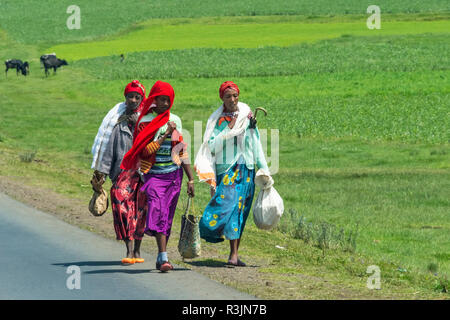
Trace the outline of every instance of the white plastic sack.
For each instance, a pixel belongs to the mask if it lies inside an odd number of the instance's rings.
[[[255,184],[261,188],[258,195],[255,203],[253,207],[253,217],[255,224],[259,229],[268,230],[273,229],[278,223],[283,213],[284,209],[283,200],[273,186],[274,181],[268,172],[260,169],[256,174],[255,180]]]

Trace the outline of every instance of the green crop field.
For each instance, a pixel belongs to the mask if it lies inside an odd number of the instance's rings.
[[[56,52],[70,60],[76,60],[101,56],[119,55],[123,53],[145,51],[163,51],[193,48],[255,48],[269,46],[283,47],[304,42],[308,42],[353,35],[360,36],[375,35],[380,36],[384,35],[407,34],[442,33],[450,29],[450,24],[448,20],[438,21],[417,21],[385,22],[382,29],[375,32],[367,28],[365,24],[360,22],[312,23],[264,23],[259,18],[256,23],[234,24],[207,24],[187,23],[172,25],[155,24],[124,35],[113,40],[96,41],[90,42],[58,45],[47,49],[46,52]],[[265,19],[270,21],[270,16]]]
[[[279,157],[279,170],[274,176],[275,186],[284,200],[286,210],[277,229],[269,232],[258,230],[250,220],[242,241],[246,256],[272,261],[259,271],[284,284],[293,275],[322,276],[336,284],[372,298],[417,298],[448,299],[450,268],[450,74],[450,9],[448,1],[378,1],[381,11],[381,30],[369,30],[366,25],[368,1],[293,0],[280,2],[259,0],[219,2],[215,1],[141,1],[137,10],[124,2],[81,1],[82,29],[68,31],[65,24],[69,2],[29,1],[16,2],[7,0],[0,3],[0,59],[18,58],[30,61],[31,75],[16,77],[14,70],[0,80],[0,177],[23,177],[26,184],[54,190],[67,197],[85,200],[90,198],[90,148],[102,118],[113,105],[122,100],[123,87],[132,79],[139,79],[149,91],[155,80],[168,81],[174,86],[176,96],[173,112],[181,117],[184,128],[194,136],[194,120],[205,124],[209,115],[219,106],[218,87],[224,80],[234,80],[241,89],[240,100],[253,107],[264,107],[269,115],[259,117],[258,126],[269,136],[268,159]],[[351,250],[332,250],[324,233],[318,245],[305,239],[304,226],[322,226],[326,224],[348,233],[357,230],[357,236]],[[39,55],[52,51],[70,63],[47,78],[39,66]],[[365,288],[366,269],[371,263],[382,267],[383,290],[374,293]],[[205,185],[196,184],[196,203],[200,208],[206,205],[209,193]],[[336,294],[311,290],[303,298],[338,298]],[[279,131],[279,154],[272,152],[271,129]],[[274,252],[275,244],[284,244],[286,251]],[[37,159],[29,163],[22,160],[27,153]],[[249,291],[267,298],[257,288],[247,287]],[[120,53],[125,53],[125,60],[120,63]],[[191,142],[191,159],[196,151]]]
[[[111,3],[104,0],[95,1],[79,0],[77,4],[81,10],[83,20],[80,31],[74,32],[64,27],[68,15],[65,10],[74,3],[67,1],[59,1],[43,0],[38,2],[30,0],[22,0],[19,6],[15,0],[3,0],[0,4],[0,19],[2,27],[8,31],[18,41],[27,43],[48,42],[58,43],[91,39],[101,36],[114,34],[118,31],[122,31],[136,23],[159,18],[192,18],[226,16],[302,15],[312,17],[323,15],[365,14],[368,6],[374,4],[370,1],[350,0],[331,1],[327,0],[288,0],[284,1],[264,0],[254,0],[244,1],[233,0],[225,2],[197,0],[193,1],[181,0],[167,0],[141,1],[137,3],[124,1]],[[384,13],[448,13],[450,9],[448,2],[444,0],[431,0],[426,2],[415,0],[379,0],[376,4],[382,8]]]

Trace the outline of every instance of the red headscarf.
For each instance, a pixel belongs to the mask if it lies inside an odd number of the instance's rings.
[[[138,158],[141,152],[153,139],[158,130],[169,121],[170,115],[170,110],[173,104],[175,95],[173,88],[169,83],[163,82],[158,80],[153,86],[148,97],[143,104],[143,110],[136,123],[134,134],[134,139],[132,148],[125,154],[121,164],[121,169],[126,170],[135,169],[136,167]],[[156,97],[164,95],[170,97],[170,105],[168,110],[158,115],[139,132],[138,131],[139,123],[143,116],[149,113],[151,105]]]
[[[220,86],[219,91],[220,98],[222,99],[226,90],[226,89],[231,88],[237,91],[238,95],[240,91],[238,87],[234,82],[230,81],[226,81]]]
[[[138,92],[144,99],[146,95],[145,92],[145,88],[138,80],[134,80],[128,84],[125,88],[124,92],[124,96],[125,96],[130,92]]]
[[[142,97],[143,98],[141,103],[137,109],[136,108],[135,112],[141,111],[143,107],[143,103],[145,99],[146,94],[145,92],[145,88],[138,80],[134,80],[131,82],[125,87],[124,92],[124,96],[126,97],[128,93],[132,92],[136,92],[140,94]]]

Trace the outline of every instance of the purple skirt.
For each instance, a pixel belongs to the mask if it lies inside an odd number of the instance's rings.
[[[169,238],[173,221],[173,219],[179,196],[183,177],[183,172],[182,167],[172,172],[165,174],[153,174],[151,173],[144,175],[145,184],[141,187],[141,191],[145,192],[147,196],[148,210],[146,220],[145,234],[152,236],[154,236],[158,233],[162,233],[168,238]]]

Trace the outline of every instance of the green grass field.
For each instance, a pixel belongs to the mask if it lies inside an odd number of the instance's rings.
[[[286,1],[281,3],[255,0],[249,2],[233,2],[229,8],[217,3],[183,2],[179,5],[174,1],[142,3],[143,8],[134,15],[119,2],[100,19],[86,21],[79,33],[65,30],[66,4],[61,2],[51,8],[60,15],[45,14],[47,23],[54,32],[43,32],[47,26],[37,22],[45,13],[32,2],[27,1],[29,22],[18,28],[19,6],[10,1],[0,3],[0,59],[20,58],[31,62],[31,74],[28,78],[16,77],[14,70],[0,80],[0,176],[25,176],[27,184],[50,188],[68,197],[90,199],[90,148],[102,118],[113,105],[121,100],[124,85],[135,78],[143,82],[148,91],[156,80],[170,81],[177,94],[173,111],[183,119],[183,128],[194,134],[194,120],[206,123],[207,117],[219,106],[218,87],[225,80],[234,80],[241,88],[241,100],[254,108],[260,105],[269,111],[268,117],[259,119],[260,129],[278,129],[280,133],[279,171],[274,176],[275,186],[284,200],[286,211],[278,230],[267,232],[257,230],[251,220],[244,236],[245,254],[269,259],[282,268],[265,268],[261,271],[283,281],[291,274],[326,275],[334,283],[364,291],[365,268],[372,263],[382,267],[383,289],[378,297],[393,296],[411,298],[413,292],[421,292],[423,298],[449,298],[441,292],[450,274],[450,143],[450,56],[449,7],[445,1],[378,1],[383,12],[392,13],[379,31],[365,28],[365,11],[368,5],[359,1],[312,1]],[[295,230],[300,216],[315,224],[325,222],[347,230],[358,228],[355,253],[319,249],[293,237],[287,230]],[[39,67],[39,55],[51,50],[70,58],[68,65],[47,79]],[[208,189],[197,183],[197,206],[205,206],[208,200]],[[97,1],[85,11],[98,17],[104,1]],[[37,160],[30,163],[20,161],[20,155],[34,153]],[[275,253],[271,245],[285,243],[289,250]],[[117,56],[123,48],[127,54],[122,64]],[[311,297],[331,297],[311,291]],[[157,33],[164,33],[164,39],[155,38]]]
[[[383,28],[375,31],[368,29],[363,18],[357,22],[313,23],[285,22],[273,23],[270,17],[266,17],[266,24],[263,19],[258,19],[257,23],[253,22],[239,24],[233,23],[224,24],[196,23],[194,19],[183,24],[169,25],[164,23],[154,24],[125,34],[113,40],[108,40],[69,44],[62,44],[46,49],[46,52],[56,52],[70,61],[103,56],[119,55],[123,53],[146,51],[163,51],[196,48],[255,48],[269,46],[283,47],[306,42],[315,42],[320,40],[337,38],[343,36],[376,36],[434,33],[443,33],[450,29],[450,24],[449,20],[425,21],[389,21],[383,23]]]

